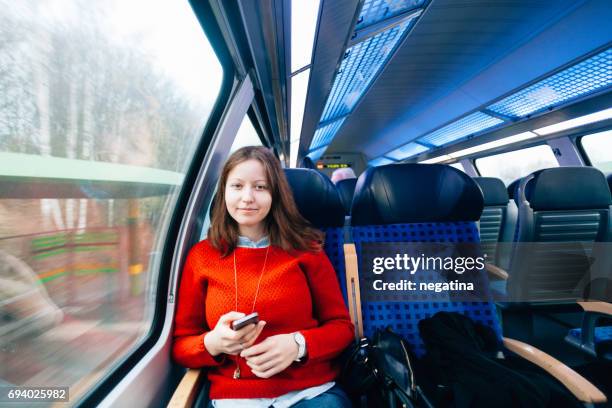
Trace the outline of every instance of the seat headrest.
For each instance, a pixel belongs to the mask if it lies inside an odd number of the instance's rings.
[[[518,200],[516,196],[516,195],[521,178],[515,180],[507,186],[507,191],[509,198],[509,199],[514,200],[517,205],[518,205]]]
[[[608,185],[611,192],[612,192],[612,173],[610,173],[609,175],[608,173],[607,179]]]
[[[508,192],[501,179],[490,177],[475,177],[473,178],[481,189],[483,193],[485,206],[496,206],[507,205],[509,200]]]
[[[331,227],[342,227],[344,224],[344,208],[338,192],[329,178],[315,170],[309,169],[285,169],[285,173],[293,193],[295,202],[301,214],[305,218],[314,226],[318,228]]]
[[[313,161],[310,157],[306,156],[302,159],[301,163],[301,167],[303,168],[310,169],[316,169],[316,167]]]
[[[525,196],[533,210],[569,210],[592,209],[608,209],[612,201],[610,190],[605,177],[601,171],[592,167],[561,167],[542,170],[532,173],[533,177],[525,189]]]
[[[402,223],[433,222],[466,221],[475,221],[479,219],[483,209],[483,195],[476,183],[466,174],[450,166],[437,164],[411,164],[394,164],[367,169],[358,179],[353,200],[351,225],[378,225]]]
[[[349,179],[345,179],[341,180],[336,183],[336,187],[341,197],[345,210],[345,214],[350,214],[351,206],[356,184],[357,182],[357,178],[351,178]]]

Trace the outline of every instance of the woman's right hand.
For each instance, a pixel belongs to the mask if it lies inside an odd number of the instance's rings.
[[[244,349],[253,345],[266,323],[264,320],[256,324],[250,324],[236,331],[231,328],[231,323],[245,316],[245,314],[233,311],[221,316],[218,321],[214,329],[208,332],[204,337],[204,344],[209,353],[213,356],[221,354],[237,355]]]

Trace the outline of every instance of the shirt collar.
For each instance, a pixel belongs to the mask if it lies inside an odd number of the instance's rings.
[[[243,236],[239,236],[238,238],[238,242],[237,247],[254,248],[264,248],[269,246],[270,245],[269,238],[268,236],[264,236],[259,240],[255,242],[250,239],[250,238]]]

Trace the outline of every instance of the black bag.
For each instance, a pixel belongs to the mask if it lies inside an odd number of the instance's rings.
[[[365,338],[361,339],[348,349],[344,356],[344,363],[341,374],[340,383],[355,402],[360,406],[377,407],[433,407],[415,382],[414,373],[406,342],[389,328],[376,332],[371,343]]]

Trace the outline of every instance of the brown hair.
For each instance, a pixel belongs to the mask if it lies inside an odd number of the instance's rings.
[[[235,151],[228,159],[223,168],[213,203],[211,226],[208,231],[208,239],[212,246],[221,252],[225,256],[229,255],[237,245],[239,233],[238,225],[227,211],[225,200],[225,189],[229,173],[240,163],[253,159],[259,161],[264,168],[272,199],[271,207],[265,221],[271,244],[278,246],[287,251],[299,250],[320,251],[323,243],[323,233],[313,228],[307,220],[299,213],[286,177],[278,159],[267,148],[259,146],[248,146]]]

